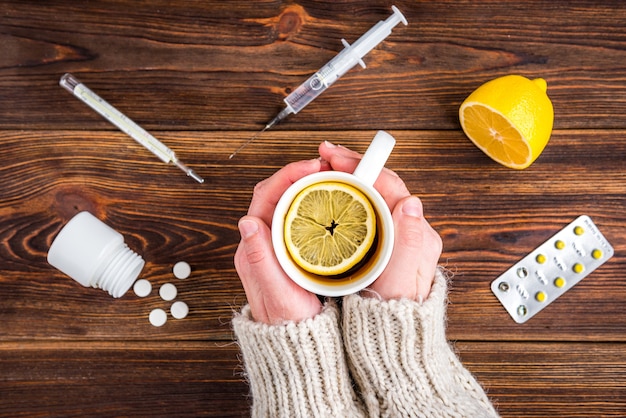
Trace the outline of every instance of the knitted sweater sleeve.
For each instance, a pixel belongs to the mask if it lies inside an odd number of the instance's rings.
[[[344,342],[350,367],[369,417],[496,417],[497,414],[482,388],[470,373],[463,366],[448,344],[445,334],[445,308],[447,292],[447,282],[442,272],[438,272],[428,299],[421,304],[410,300],[396,300],[386,301],[354,295],[344,298],[343,328]]]
[[[364,416],[352,386],[339,327],[339,308],[332,302],[327,304],[322,312],[315,317],[297,323],[289,322],[278,325],[268,325],[255,322],[247,305],[233,320],[234,329],[241,349],[253,400],[252,417],[360,417]]]

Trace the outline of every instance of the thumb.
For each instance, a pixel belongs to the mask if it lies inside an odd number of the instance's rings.
[[[242,239],[240,247],[243,251],[242,257],[238,257],[239,264],[245,264],[247,268],[251,268],[255,270],[263,267],[268,264],[268,258],[271,258],[273,253],[271,250],[271,240],[270,233],[266,225],[258,218],[251,216],[245,216],[240,219],[238,226]]]
[[[243,283],[246,293],[249,287],[252,291],[253,286],[262,286],[268,281],[274,280],[285,275],[280,267],[274,253],[271,241],[271,233],[268,226],[259,218],[252,216],[244,216],[240,220],[238,225],[242,239],[235,255],[235,266]]]
[[[400,201],[394,209],[393,215],[395,231],[395,239],[393,252],[387,268],[370,288],[375,291],[385,300],[406,298],[418,301],[427,299],[434,278],[441,250],[441,240],[423,216],[423,208],[420,200],[414,196],[409,196]]]
[[[240,219],[238,226],[241,236],[241,241],[234,256],[235,267],[244,288],[253,317],[257,320],[265,323],[269,322],[268,313],[264,301],[264,297],[267,292],[268,283],[273,278],[281,277],[283,273],[275,259],[272,247],[269,228],[258,218],[251,216],[245,216]]]
[[[270,229],[261,219],[253,216],[244,216],[239,222],[239,228],[242,238],[239,246],[235,255],[235,265],[246,294],[253,318],[257,321],[270,324],[279,323],[285,320],[299,321],[313,316],[321,311],[321,304],[315,295],[301,288],[285,274],[277,260],[272,246]]]

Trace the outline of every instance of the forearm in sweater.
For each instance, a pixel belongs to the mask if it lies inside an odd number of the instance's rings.
[[[339,328],[339,311],[335,303],[329,303],[320,314],[313,318],[296,323],[290,322],[280,325],[270,325],[254,322],[248,305],[233,320],[234,329],[242,352],[253,399],[252,413],[253,417],[360,417],[364,416],[352,387]]]
[[[344,298],[343,309],[343,330],[345,347],[353,376],[360,389],[360,395],[371,417],[493,417],[497,414],[482,388],[460,362],[449,346],[445,334],[445,307],[447,292],[446,277],[439,271],[428,299],[421,304],[410,300],[396,300],[386,301],[354,295]]]

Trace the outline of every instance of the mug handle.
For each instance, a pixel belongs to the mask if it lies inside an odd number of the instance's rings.
[[[376,134],[365,153],[362,159],[356,168],[353,174],[366,184],[372,187],[378,177],[391,153],[395,145],[395,138],[385,131],[380,130]]]

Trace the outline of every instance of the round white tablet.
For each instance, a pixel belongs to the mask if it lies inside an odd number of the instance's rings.
[[[134,293],[139,297],[145,297],[149,295],[151,293],[152,287],[151,283],[148,280],[142,279],[136,281],[133,287]]]
[[[152,325],[156,327],[159,327],[165,324],[167,320],[167,315],[165,311],[157,308],[157,309],[152,310],[149,315],[149,320]]]
[[[177,293],[177,287],[170,283],[166,283],[161,286],[159,290],[159,294],[162,299],[166,301],[170,301],[174,299],[176,297]]]
[[[175,277],[179,279],[185,279],[189,277],[191,272],[191,268],[189,264],[187,262],[181,261],[175,264],[173,268],[173,272]]]
[[[182,319],[186,317],[188,315],[189,311],[188,305],[184,302],[180,301],[176,301],[178,302],[173,303],[170,310],[172,315],[175,319]]]

